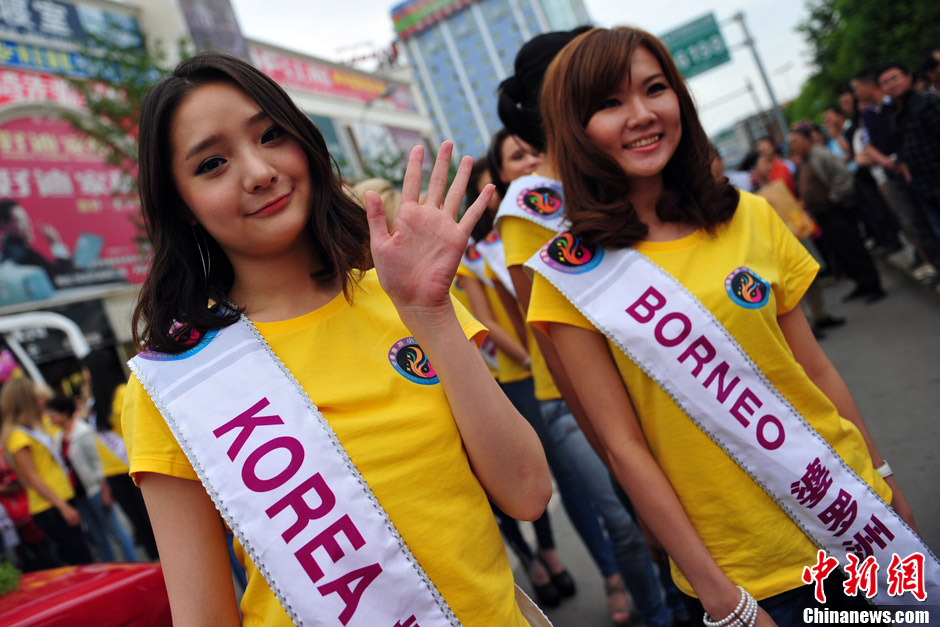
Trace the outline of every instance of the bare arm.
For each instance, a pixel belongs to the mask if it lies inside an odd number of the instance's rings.
[[[626,390],[604,337],[599,333],[565,324],[550,323],[549,328],[554,343],[568,358],[566,369],[587,413],[601,444],[603,457],[629,496],[637,511],[689,581],[708,613],[717,619],[725,617],[734,610],[740,597],[739,591],[718,566],[697,534],[670,483],[650,453]],[[773,620],[761,610],[757,625],[773,625]]]
[[[875,467],[881,466],[884,462],[876,447],[846,384],[815,339],[805,315],[799,306],[789,312],[778,317],[778,322],[795,357],[814,384],[824,393],[835,406],[841,416],[854,424],[860,431]],[[886,481],[892,490],[892,506],[901,518],[916,530],[912,512],[907,502],[893,478],[889,477]]]
[[[38,493],[57,508],[70,526],[80,525],[81,519],[79,513],[57,494],[40,476],[34,464],[31,452],[27,446],[12,454],[19,476],[24,483]]]
[[[565,370],[562,360],[551,340],[538,330],[533,328],[533,336],[544,359],[554,382],[577,423],[593,448],[600,458],[606,465],[606,459],[601,453],[602,448],[591,423]],[[523,312],[527,312],[531,296],[532,282],[521,266],[511,266],[509,272]]]
[[[432,173],[424,206],[418,204],[423,151],[419,146],[412,151],[405,177],[401,203],[391,231],[387,229],[382,201],[376,193],[368,192],[366,198],[372,251],[380,283],[393,302],[402,320],[427,354],[441,381],[474,472],[489,496],[506,513],[518,519],[533,520],[541,515],[551,495],[551,483],[545,456],[535,432],[514,408],[491,375],[475,345],[467,340],[454,311],[448,291],[470,235],[469,226],[476,222],[493,192],[493,186],[488,186],[468,210],[464,220],[456,223],[456,214],[462,200],[472,162],[468,156],[463,159],[449,192],[444,196],[452,143],[444,142]],[[422,251],[421,259],[415,259],[413,251]]]
[[[488,328],[488,336],[498,348],[519,364],[527,365],[529,356],[524,346],[514,337],[510,331],[500,326],[496,319],[485,290],[484,283],[475,277],[459,276],[457,280],[460,287],[466,291],[472,313],[480,323]]]
[[[509,291],[500,281],[494,281],[494,289],[510,319],[514,330],[518,339],[524,346],[528,346],[528,333],[526,324],[523,313],[518,302]]]
[[[235,626],[240,624],[224,530],[219,515],[204,488],[199,482],[152,473],[139,473],[138,479],[152,525],[160,556],[174,624],[198,627]]]

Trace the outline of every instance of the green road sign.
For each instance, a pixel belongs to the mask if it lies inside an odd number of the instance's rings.
[[[660,37],[671,53],[680,71],[688,78],[731,60],[730,55],[713,12],[664,34]]]

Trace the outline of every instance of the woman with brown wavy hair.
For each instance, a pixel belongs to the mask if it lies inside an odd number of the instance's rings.
[[[801,581],[804,567],[815,564],[818,545],[839,556],[861,547],[865,523],[890,519],[885,528],[929,552],[904,523],[914,525],[911,512],[869,435],[847,388],[815,340],[798,303],[819,267],[763,200],[735,190],[726,179],[714,180],[709,172],[711,150],[687,88],[662,42],[643,30],[624,28],[591,30],[572,42],[555,58],[546,75],[540,101],[549,154],[562,181],[569,229],[548,243],[527,265],[536,271],[528,319],[551,336],[610,467],[654,535],[671,556],[673,577],[682,591],[701,600],[707,625],[801,624],[802,609],[814,605],[813,590]],[[830,608],[864,607],[865,601],[844,595],[838,578],[830,577],[825,586]],[[844,494],[865,494],[856,516],[831,526]],[[844,490],[814,481],[813,469],[844,472],[836,481]]]

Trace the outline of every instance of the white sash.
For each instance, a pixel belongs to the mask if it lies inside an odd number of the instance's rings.
[[[471,238],[470,242],[462,258],[461,263],[468,269],[486,286],[492,287],[492,282],[490,278],[486,277],[485,272],[486,262],[479,250],[477,245]]]
[[[122,437],[113,431],[108,430],[106,431],[95,431],[95,435],[105,448],[126,464],[129,464],[125,443]]]
[[[504,248],[498,232],[494,229],[482,240],[476,243],[476,249],[480,253],[503,287],[516,299],[516,294],[508,269],[506,265]]]
[[[30,428],[23,426],[18,427],[25,432],[34,440],[46,449],[54,459],[63,473],[68,477],[69,473],[67,465],[61,455],[60,449],[55,444],[51,436],[44,432],[37,429]]]
[[[585,246],[569,233],[562,233],[525,264],[548,279],[577,309],[671,397],[680,409],[766,491],[815,544],[846,565],[849,551],[862,558],[874,554],[878,563],[878,593],[871,601],[880,605],[912,604],[910,595],[889,596],[887,578],[893,552],[904,558],[916,552],[925,555],[924,578],[928,597],[940,600],[940,564],[924,543],[844,461],[769,380],[715,316],[680,283],[636,249],[608,250]],[[591,271],[591,277],[576,276]]]
[[[224,329],[207,333],[198,344],[177,356],[147,351],[134,358],[129,364],[171,429],[213,501],[293,621],[299,625],[367,627],[430,627],[459,626],[459,621],[411,553],[319,410],[246,317]]]
[[[527,175],[513,181],[499,207],[494,223],[498,225],[500,219],[509,216],[524,219],[557,233],[567,228],[564,217],[564,198],[561,183],[553,179],[537,175]]]

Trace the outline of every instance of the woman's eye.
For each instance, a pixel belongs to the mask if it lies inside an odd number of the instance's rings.
[[[648,95],[652,95],[656,93],[659,93],[668,89],[668,85],[664,83],[659,83],[659,82],[651,85],[648,89]]]
[[[522,151],[518,151],[514,153],[513,153],[511,157],[511,160],[516,161],[520,160],[524,158],[526,153]]]
[[[268,143],[279,139],[285,135],[285,130],[278,126],[273,126],[264,131],[261,138],[261,143]]]
[[[218,169],[225,163],[225,159],[218,157],[211,157],[200,163],[198,167],[197,166],[196,174],[203,174],[210,173]]]
[[[615,98],[610,98],[601,103],[600,109],[604,109],[611,108],[618,106],[621,104],[619,99]]]

